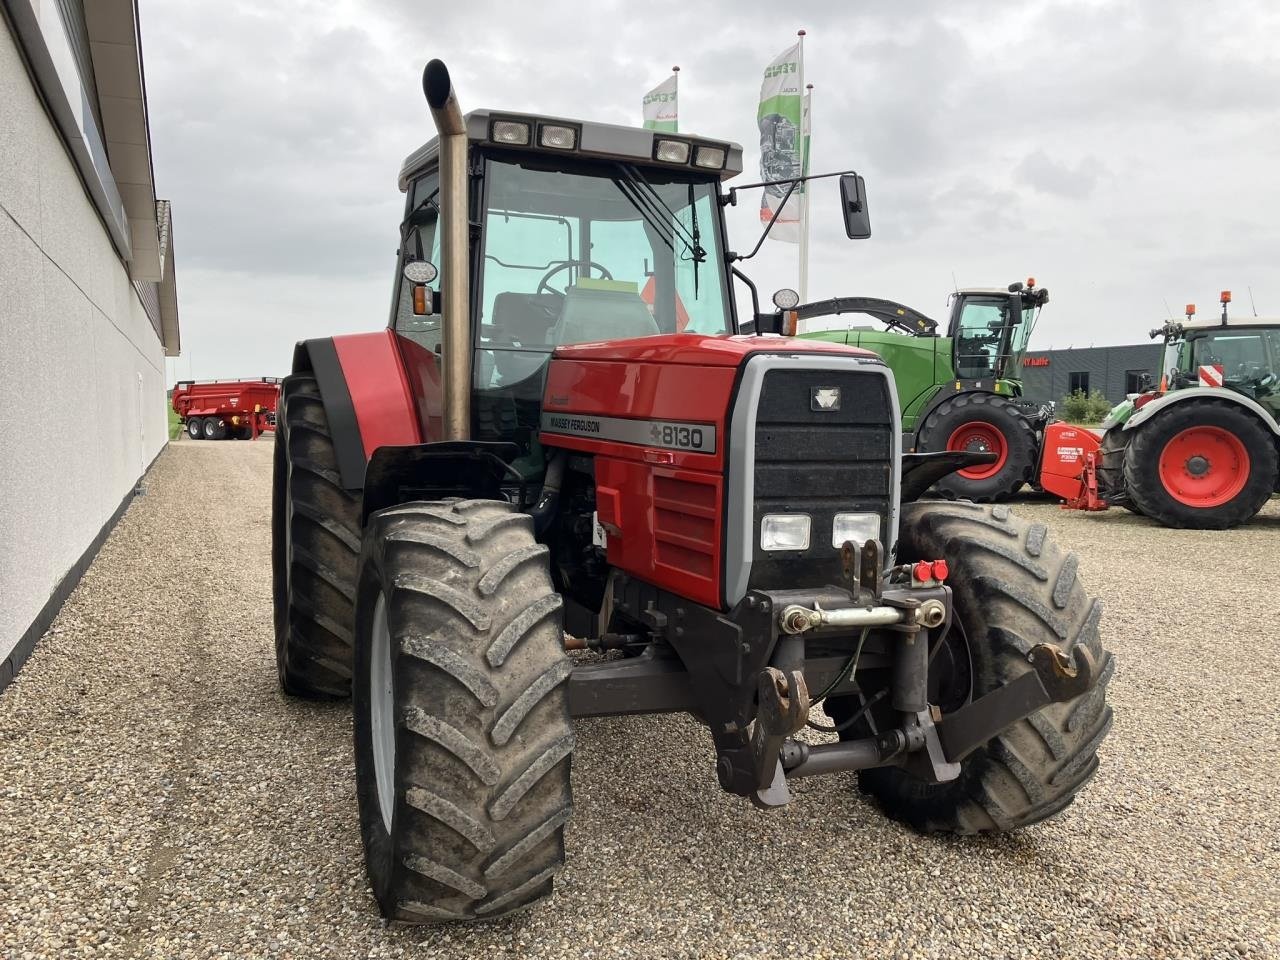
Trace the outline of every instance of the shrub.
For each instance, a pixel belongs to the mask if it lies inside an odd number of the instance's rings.
[[[1090,424],[1099,423],[1104,419],[1111,408],[1111,404],[1101,392],[1096,389],[1087,394],[1080,390],[1075,390],[1058,404],[1058,414],[1063,419],[1075,423]]]

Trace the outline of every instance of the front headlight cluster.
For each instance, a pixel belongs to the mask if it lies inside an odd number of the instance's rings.
[[[804,551],[810,547],[812,521],[810,515],[797,513],[769,514],[762,517],[760,532],[760,548],[767,551]],[[847,541],[860,543],[879,537],[881,517],[874,513],[837,513],[832,521],[831,546],[838,549]]]

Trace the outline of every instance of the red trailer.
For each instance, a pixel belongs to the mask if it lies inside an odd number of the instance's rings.
[[[249,380],[178,381],[172,392],[172,407],[183,422],[187,435],[192,439],[256,439],[262,432],[275,429],[280,378],[263,377]]]

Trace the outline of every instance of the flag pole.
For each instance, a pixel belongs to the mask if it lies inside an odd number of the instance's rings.
[[[673,65],[672,69],[673,75],[673,79],[674,93],[677,113],[676,116],[676,126],[674,132],[678,132],[678,125],[679,121],[678,114],[679,107],[678,94],[678,77],[680,69],[679,65]]]
[[[801,229],[799,247],[800,273],[800,303],[808,303],[808,262],[810,223],[807,189],[802,197],[801,218]],[[809,82],[805,87],[805,93],[802,98],[802,128],[801,141],[803,150],[801,175],[809,175],[809,158],[812,123],[812,93],[814,85]]]
[[[799,277],[798,290],[801,304],[807,302],[807,269],[808,265],[807,220],[807,196],[803,192],[800,197],[801,215],[799,251]],[[807,159],[807,152],[804,131],[804,57],[803,48],[806,29],[797,30],[799,53],[798,58],[800,74],[798,80],[801,91],[801,102],[799,140],[800,172],[804,176]]]

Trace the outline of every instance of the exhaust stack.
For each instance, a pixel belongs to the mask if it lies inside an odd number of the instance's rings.
[[[442,368],[444,440],[455,441],[469,439],[471,420],[470,406],[472,353],[469,322],[468,223],[467,139],[461,111],[446,65],[440,59],[433,59],[426,65],[423,76],[423,89],[439,137],[441,221],[443,228],[441,239],[440,289],[442,296]]]

